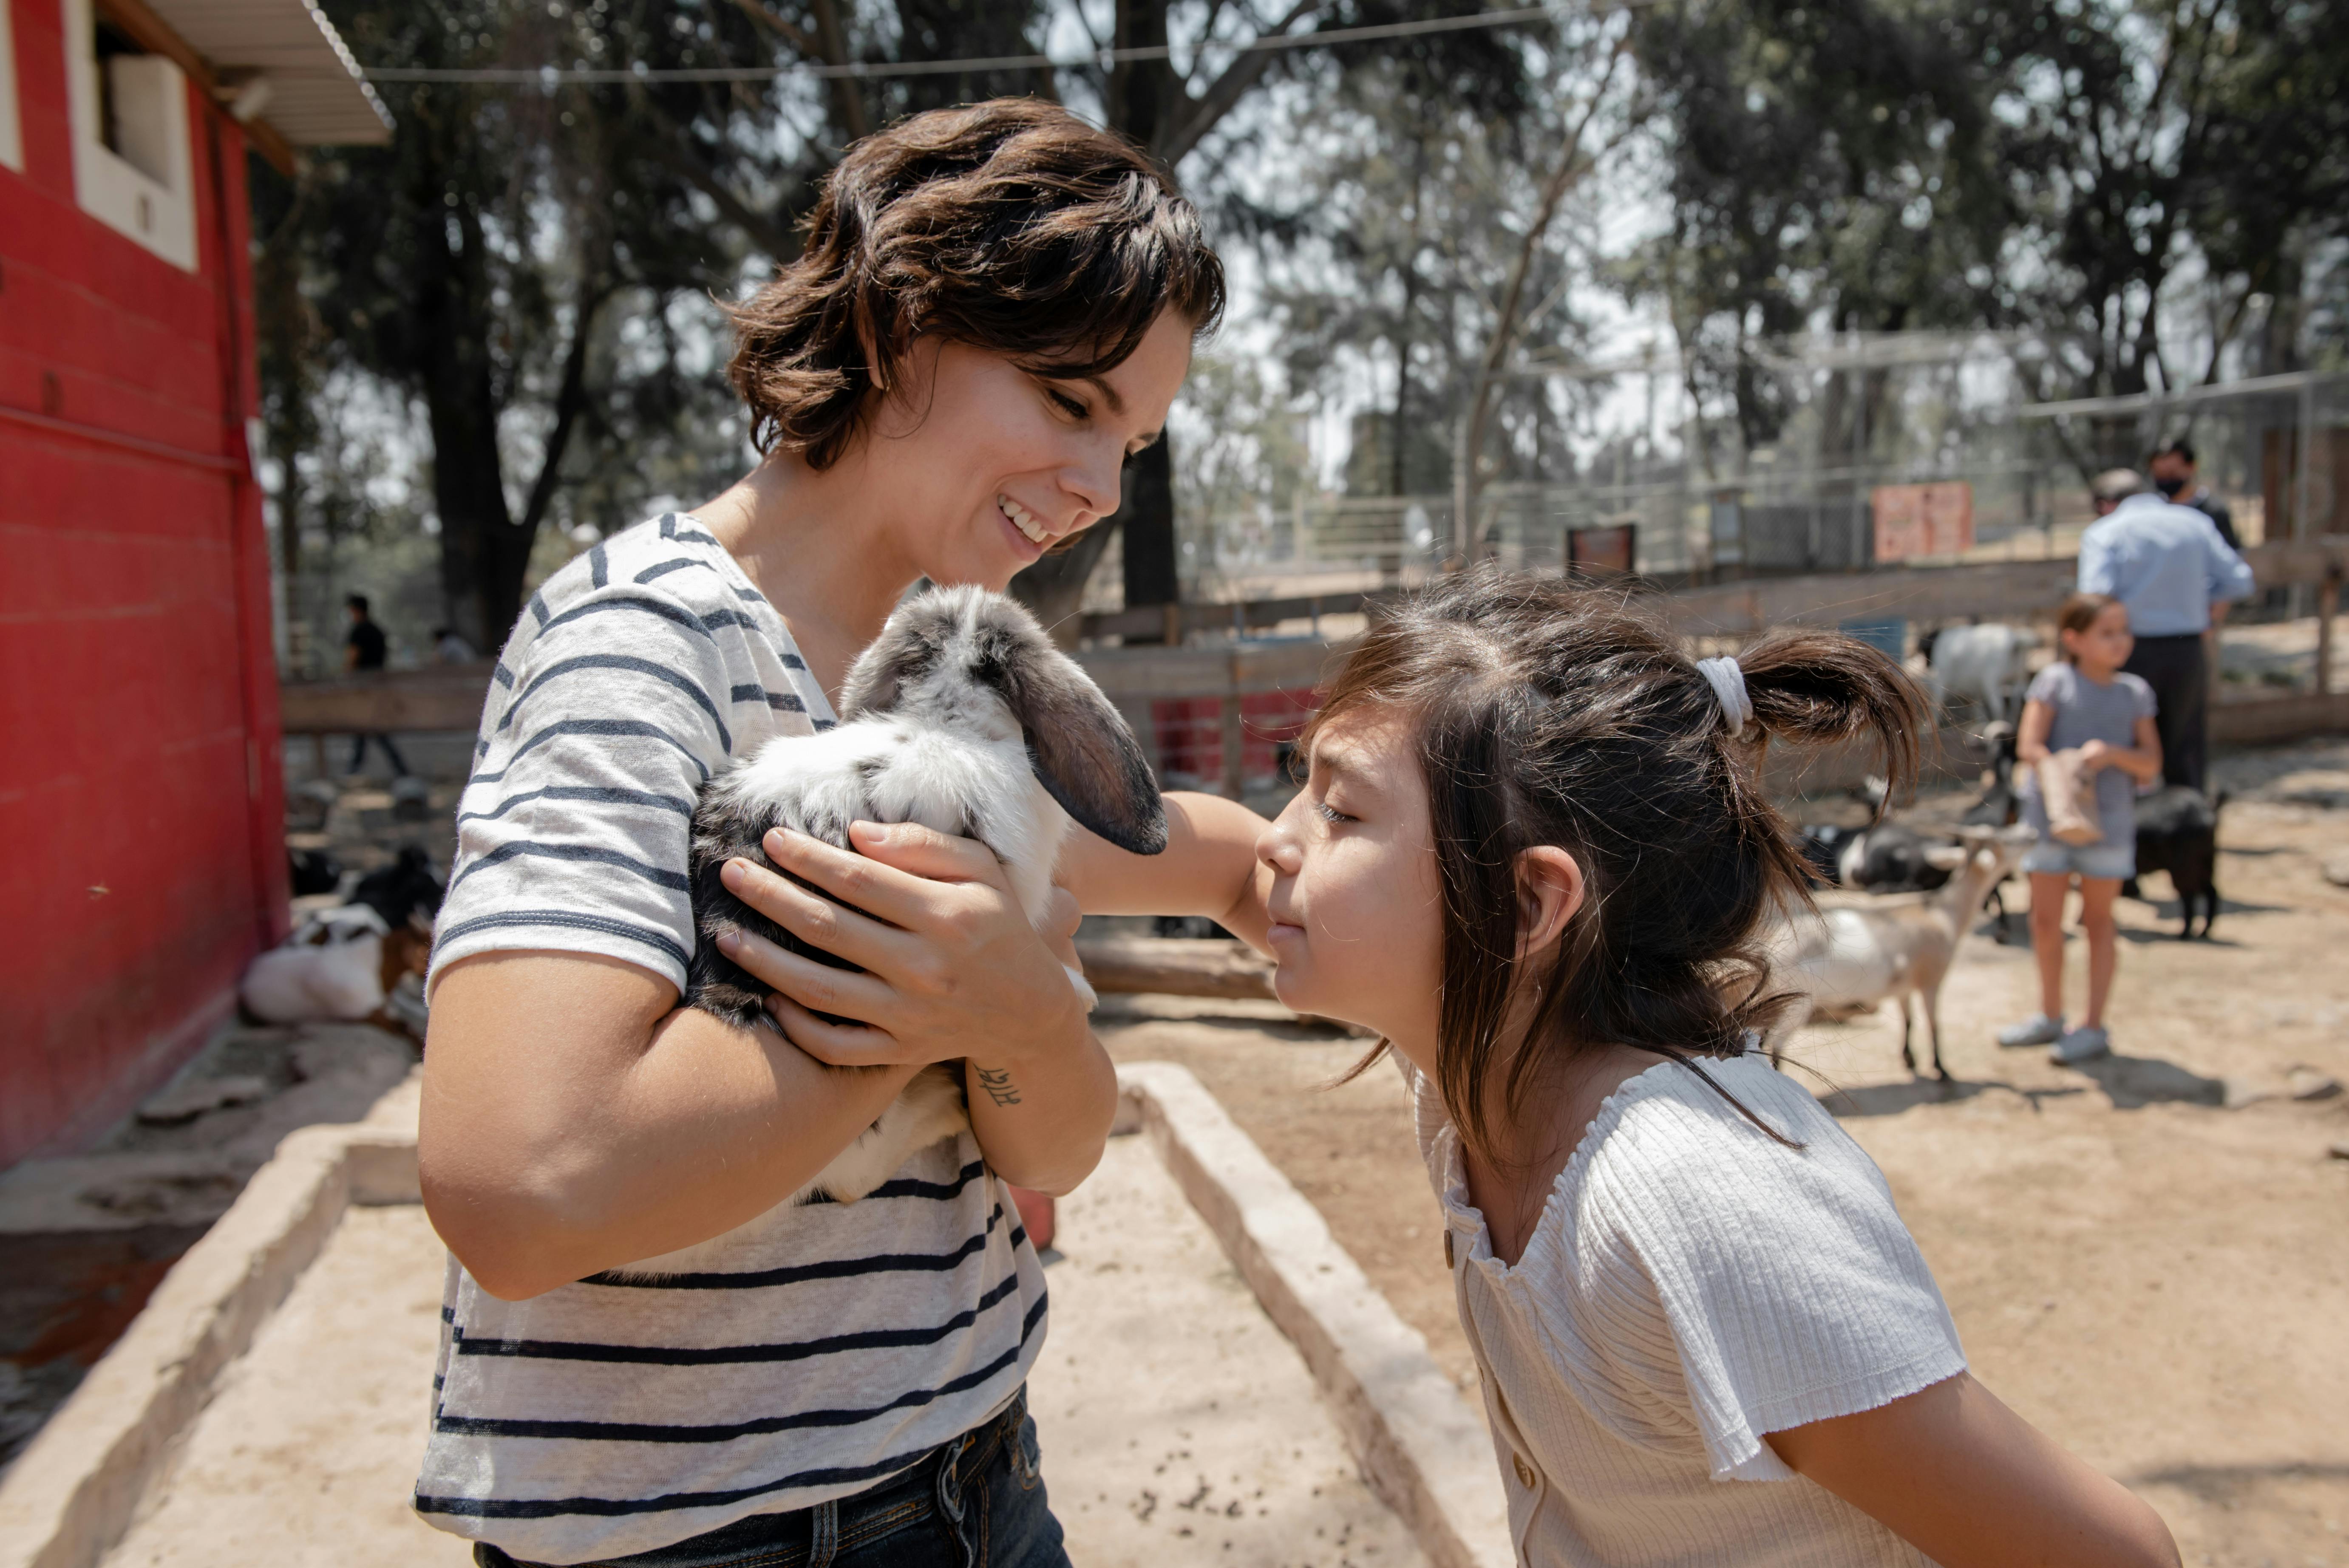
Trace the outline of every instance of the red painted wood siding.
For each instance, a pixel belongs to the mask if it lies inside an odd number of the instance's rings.
[[[265,540],[243,432],[254,401],[244,141],[233,122],[190,95],[200,271],[187,273],[79,211],[74,194],[60,8],[56,0],[0,0],[11,5],[26,171],[0,169],[0,1163],[87,1139],[164,1078],[229,1010],[243,965],[285,927],[282,782]]]

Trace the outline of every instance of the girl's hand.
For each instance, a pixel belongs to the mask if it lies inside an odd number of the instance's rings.
[[[2080,764],[2084,772],[2095,772],[2111,765],[2114,748],[2100,738],[2092,738],[2079,748]]]
[[[728,956],[776,992],[769,1011],[790,1041],[816,1059],[836,1066],[919,1064],[982,1055],[989,1064],[1020,1064],[1083,1048],[1091,1034],[1059,953],[1028,923],[994,854],[977,841],[941,834],[918,825],[857,822],[849,833],[860,854],[783,829],[770,832],[763,846],[776,864],[842,902],[834,903],[745,860],[730,862],[720,874],[729,890],[811,945],[857,965],[864,973],[834,968],[746,933],[722,945]],[[816,1011],[858,1021],[846,1026],[825,1023]]]

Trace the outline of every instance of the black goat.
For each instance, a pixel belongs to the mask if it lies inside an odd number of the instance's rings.
[[[1982,779],[1984,793],[1961,819],[1961,826],[2002,828],[2014,824],[2019,818],[2019,802],[2013,776],[2017,759],[2017,734],[2015,726],[1998,720],[1984,727],[1979,740],[1989,749],[1988,764]],[[1988,901],[1995,906],[1993,939],[2002,946],[2010,942],[2008,929],[2009,913],[2002,897],[2003,883],[2014,874],[2009,870],[1992,889]]]
[[[435,876],[431,861],[422,849],[412,845],[401,848],[394,863],[366,874],[356,883],[349,902],[370,906],[392,930],[408,926],[411,913],[420,911],[428,922],[436,916],[445,893],[443,883]]]
[[[2214,799],[2189,787],[2168,786],[2139,799],[2136,805],[2136,863],[2138,875],[2156,870],[2168,872],[2182,906],[2181,941],[2191,938],[2198,903],[2202,911],[2202,936],[2208,940],[2220,903],[2215,884],[2216,837],[2220,812],[2229,797],[2222,791]],[[2134,876],[2124,884],[2124,894],[2147,903]]]
[[[289,851],[289,877],[292,894],[296,897],[311,896],[336,892],[344,872],[341,863],[326,851],[312,849]]]

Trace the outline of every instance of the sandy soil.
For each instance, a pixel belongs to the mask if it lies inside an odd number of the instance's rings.
[[[2124,948],[2112,1018],[2116,1057],[2085,1073],[1993,1044],[1996,1026],[2036,1008],[2029,950],[1971,938],[1942,997],[1950,1086],[1912,1082],[1900,1068],[1894,1015],[1803,1031],[1795,1054],[1822,1077],[1821,1094],[1884,1171],[1953,1308],[1977,1375],[2032,1419],[2147,1496],[2170,1522],[2189,1564],[2349,1564],[2349,1159],[2327,1157],[2349,1135],[2349,1097],[2290,1099],[2294,1066],[2349,1082],[2349,893],[2322,877],[2323,862],[2349,851],[2349,746],[2334,743],[2226,758],[2215,781],[2233,793],[2222,823],[2221,910],[2214,942],[2177,943],[2175,904],[2123,904]],[[1398,1080],[1383,1068],[1339,1089],[1322,1088],[1361,1053],[1361,1044],[1270,1018],[1269,1011],[1138,999],[1102,1025],[1119,1058],[1168,1057],[1192,1067],[1330,1220],[1334,1231],[1465,1387],[1474,1384]],[[1925,801],[1928,818],[1963,800]]]

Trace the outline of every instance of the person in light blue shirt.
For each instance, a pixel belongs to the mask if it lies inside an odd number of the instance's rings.
[[[2248,562],[2224,542],[2208,514],[2156,495],[2136,471],[2120,468],[2097,476],[2091,491],[2099,518],[2082,536],[2077,569],[2077,592],[2109,595],[2126,605],[2136,641],[2125,670],[2144,679],[2156,693],[2165,783],[2203,789],[2207,758],[2208,674],[2204,635],[2223,614],[2223,605],[2251,594],[2255,583]]]

